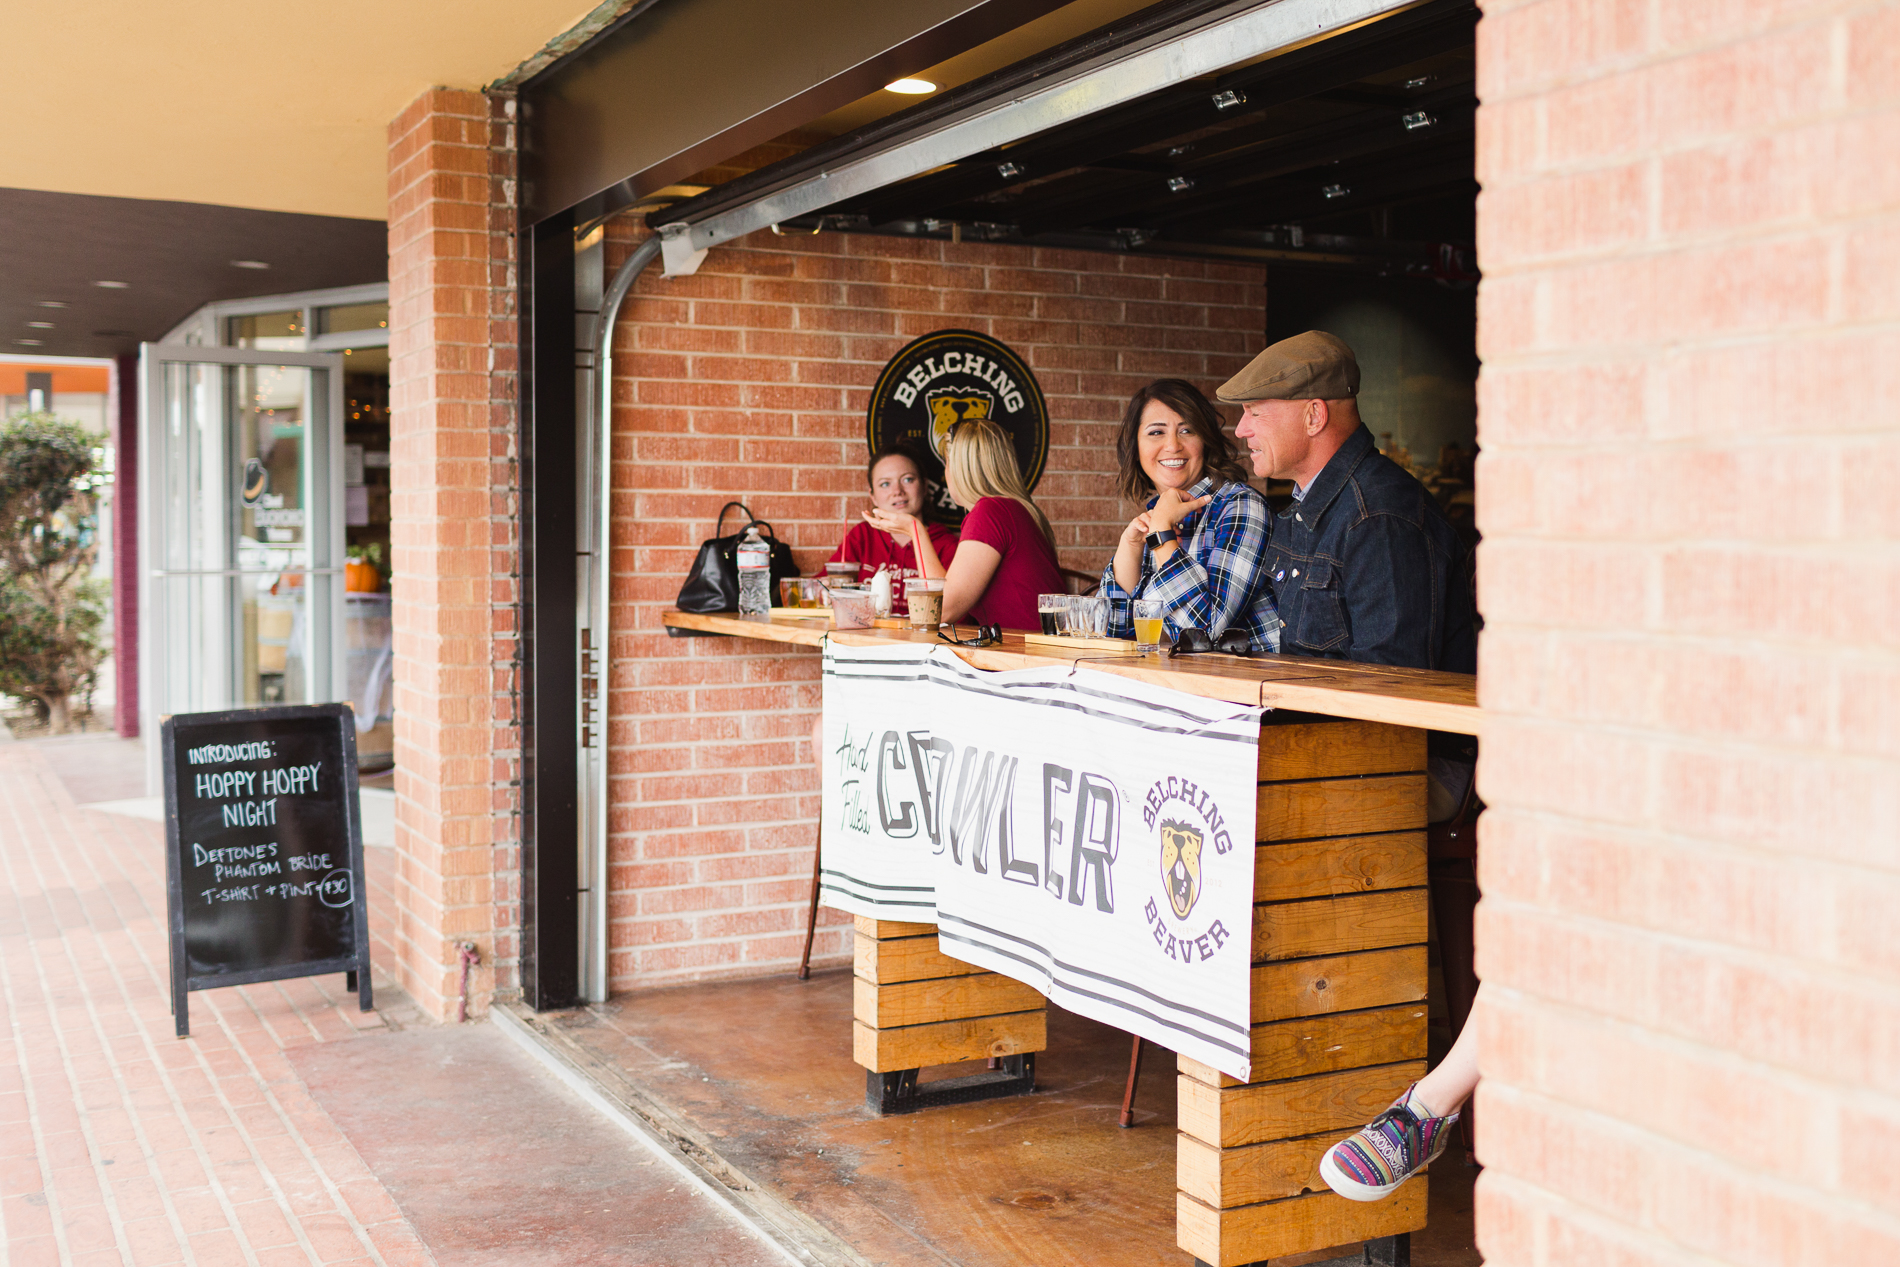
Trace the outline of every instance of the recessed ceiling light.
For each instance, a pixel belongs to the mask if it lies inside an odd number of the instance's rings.
[[[43,341],[38,339],[27,338],[15,339],[17,345],[37,347],[43,345]]]
[[[56,309],[63,309],[68,306],[65,302],[59,301],[38,301],[36,305],[43,308]]]
[[[938,85],[930,81],[916,78],[901,78],[886,85],[886,90],[903,95],[924,95],[938,91]]]
[[[129,288],[129,283],[115,280],[100,280],[93,283],[96,287],[110,289],[122,289]]]
[[[54,323],[46,321],[29,321],[25,323],[29,328],[42,329],[50,329],[55,328]]]
[[[264,261],[256,260],[242,259],[230,261],[231,265],[238,268],[256,270],[264,270],[270,268],[270,264]]]

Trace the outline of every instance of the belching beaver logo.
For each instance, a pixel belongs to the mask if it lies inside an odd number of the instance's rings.
[[[994,404],[994,397],[991,393],[950,388],[927,392],[925,398],[931,417],[929,441],[932,454],[942,462],[944,441],[950,429],[958,422],[990,418]]]
[[[951,329],[928,333],[902,348],[882,369],[872,389],[867,415],[867,441],[872,451],[897,446],[916,455],[927,487],[926,516],[955,526],[965,513],[950,496],[943,480],[942,459],[946,434],[957,422],[982,419],[994,422],[1010,436],[1026,485],[1033,489],[1041,476],[1048,453],[1048,414],[1046,402],[1028,365],[1004,343],[979,332]]]
[[[1156,781],[1147,793],[1142,808],[1143,822],[1156,832],[1165,909],[1151,896],[1143,912],[1160,954],[1187,965],[1203,963],[1220,952],[1231,933],[1217,917],[1203,927],[1188,923],[1203,892],[1206,868],[1213,867],[1218,878],[1220,861],[1235,849],[1232,832],[1209,792],[1189,779],[1173,776]]]
[[[1188,823],[1170,819],[1161,822],[1159,827],[1161,867],[1171,908],[1177,919],[1186,919],[1190,914],[1201,892],[1201,854],[1204,837],[1198,828]]]

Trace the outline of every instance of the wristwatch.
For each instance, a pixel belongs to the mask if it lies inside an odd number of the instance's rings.
[[[1156,549],[1162,544],[1169,542],[1178,542],[1178,534],[1170,528],[1149,533],[1145,538],[1146,544],[1150,550]]]

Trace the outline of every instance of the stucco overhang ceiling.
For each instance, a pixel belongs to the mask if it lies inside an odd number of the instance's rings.
[[[77,0],[62,4],[0,5],[0,46],[10,50],[4,143],[0,143],[0,352],[99,357],[126,353],[209,301],[379,281],[385,277],[387,124],[431,85],[477,88],[510,74],[554,40],[557,51],[628,8],[634,0],[611,0],[595,9],[585,0],[338,0],[322,5],[266,4],[229,0],[156,5],[125,0]]]
[[[336,0],[323,4],[258,3],[254,0],[194,0],[186,4],[154,4],[131,0],[72,0],[57,4],[10,4],[0,8],[0,46],[8,49],[6,143],[0,146],[0,187],[195,203],[328,216],[383,219],[386,205],[386,125],[410,102],[434,84],[476,88],[505,76],[546,43],[579,24],[592,7],[587,0]]]

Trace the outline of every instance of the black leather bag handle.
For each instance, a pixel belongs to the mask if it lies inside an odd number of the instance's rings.
[[[730,501],[723,506],[719,514],[715,529],[714,538],[721,538],[725,536],[723,529],[723,522],[726,515],[733,507],[738,507],[747,517],[750,524],[758,522],[753,516],[752,512],[740,501]]]

